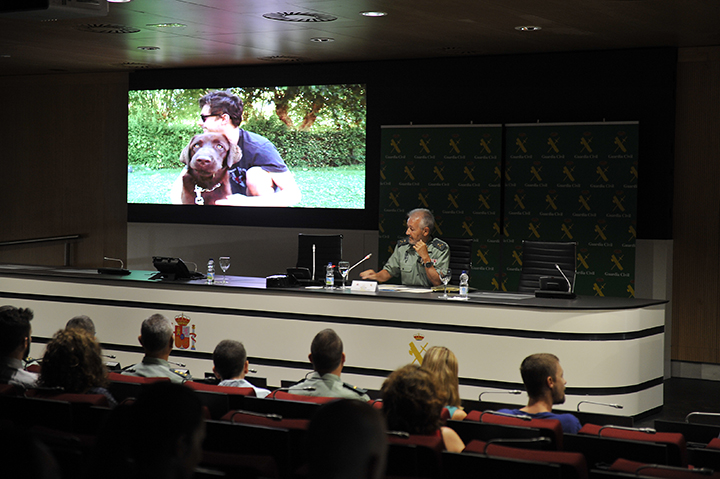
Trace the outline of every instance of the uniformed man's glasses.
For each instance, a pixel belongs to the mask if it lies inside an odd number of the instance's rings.
[[[220,113],[222,114],[218,114],[200,115],[201,118],[203,123],[206,122],[207,119],[211,117],[220,117],[224,114]]]

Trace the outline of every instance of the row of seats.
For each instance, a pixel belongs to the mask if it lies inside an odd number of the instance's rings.
[[[720,427],[656,421],[657,432],[588,424],[576,435],[563,434],[558,421],[537,419],[526,420],[480,411],[470,411],[464,421],[447,420],[447,426],[456,430],[467,446],[462,454],[443,452],[441,438],[393,433],[389,435],[390,449],[388,467],[388,476],[447,478],[483,471],[482,477],[518,477],[521,473],[530,472],[539,477],[621,477],[637,464],[643,475],[666,477],[685,477],[688,464],[720,469]],[[311,416],[324,403],[334,399],[299,396],[276,390],[269,398],[256,398],[252,388],[225,388],[197,382],[187,382],[187,386],[196,390],[207,410],[207,433],[203,465],[226,473],[285,478],[303,474],[304,436]],[[44,439],[67,451],[66,436],[54,430],[72,434],[74,443],[86,450],[92,445],[92,438],[109,412],[105,397],[100,395],[73,395],[38,389],[24,392],[7,385],[0,387],[0,419],[34,427]],[[163,378],[140,378],[112,374],[110,389],[119,401],[131,401],[144,385]],[[658,464],[661,468],[649,468],[647,464]],[[376,400],[374,407],[382,407],[382,403]]]

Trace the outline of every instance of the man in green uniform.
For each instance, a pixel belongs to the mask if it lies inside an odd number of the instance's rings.
[[[143,377],[169,377],[171,382],[180,383],[192,379],[188,373],[172,366],[168,360],[173,347],[173,330],[170,321],[161,314],[155,314],[143,321],[141,328],[141,334],[138,338],[145,352],[142,362],[125,368],[121,374]]]
[[[406,238],[398,241],[395,250],[381,271],[377,272],[371,269],[359,273],[362,279],[374,280],[383,283],[400,274],[402,285],[430,287],[440,285],[442,282],[437,271],[447,271],[449,265],[450,253],[449,246],[443,241],[431,236],[434,230],[435,222],[433,214],[429,210],[420,208],[408,212]]]
[[[314,368],[314,373],[289,388],[289,392],[293,394],[321,397],[336,397],[369,401],[369,397],[364,389],[356,387],[344,382],[340,378],[341,372],[346,359],[342,341],[334,330],[326,329],[319,332],[312,341],[311,352],[308,357]]]

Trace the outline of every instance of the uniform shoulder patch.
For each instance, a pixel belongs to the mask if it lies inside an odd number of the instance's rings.
[[[435,248],[441,251],[444,251],[449,248],[448,244],[441,240],[437,238],[434,238],[431,242],[430,244]]]
[[[180,369],[171,369],[172,372],[186,379],[187,379],[189,375],[189,371]]]
[[[408,238],[404,238],[397,241],[396,246],[402,246],[408,244],[409,244],[409,242]]]
[[[356,392],[361,395],[362,395],[367,393],[367,389],[360,388],[358,387],[345,382],[343,382],[343,387],[350,389]]]

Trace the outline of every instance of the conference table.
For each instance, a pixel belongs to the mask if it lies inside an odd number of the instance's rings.
[[[458,356],[461,398],[468,399],[524,404],[528,397],[511,392],[523,389],[518,365],[529,354],[545,352],[559,356],[567,383],[566,402],[556,409],[573,410],[584,400],[583,411],[635,416],[663,406],[664,327],[666,300],[581,296],[574,299],[535,298],[535,294],[481,291],[470,292],[468,300],[442,299],[442,292],[382,285],[379,291],[365,292],[316,287],[266,288],[266,278],[227,276],[227,284],[207,285],[204,280],[155,280],[153,271],[133,271],[127,276],[99,274],[98,270],[0,264],[0,302],[34,310],[32,357],[40,358],[50,337],[75,315],[87,315],[94,321],[103,352],[124,367],[140,361],[143,353],[138,340],[142,321],[156,312],[168,317],[175,329],[175,348],[169,360],[185,366],[196,379],[212,372],[212,353],[219,340],[234,339],[243,342],[248,352],[252,377],[265,378],[271,387],[302,379],[312,370],[308,358],[311,340],[320,329],[333,328],[343,340],[346,360],[342,374],[343,381],[369,390],[379,390],[385,377],[395,369],[409,363],[419,364],[425,351],[434,344],[448,347]],[[623,410],[609,409],[592,402],[620,404]]]

